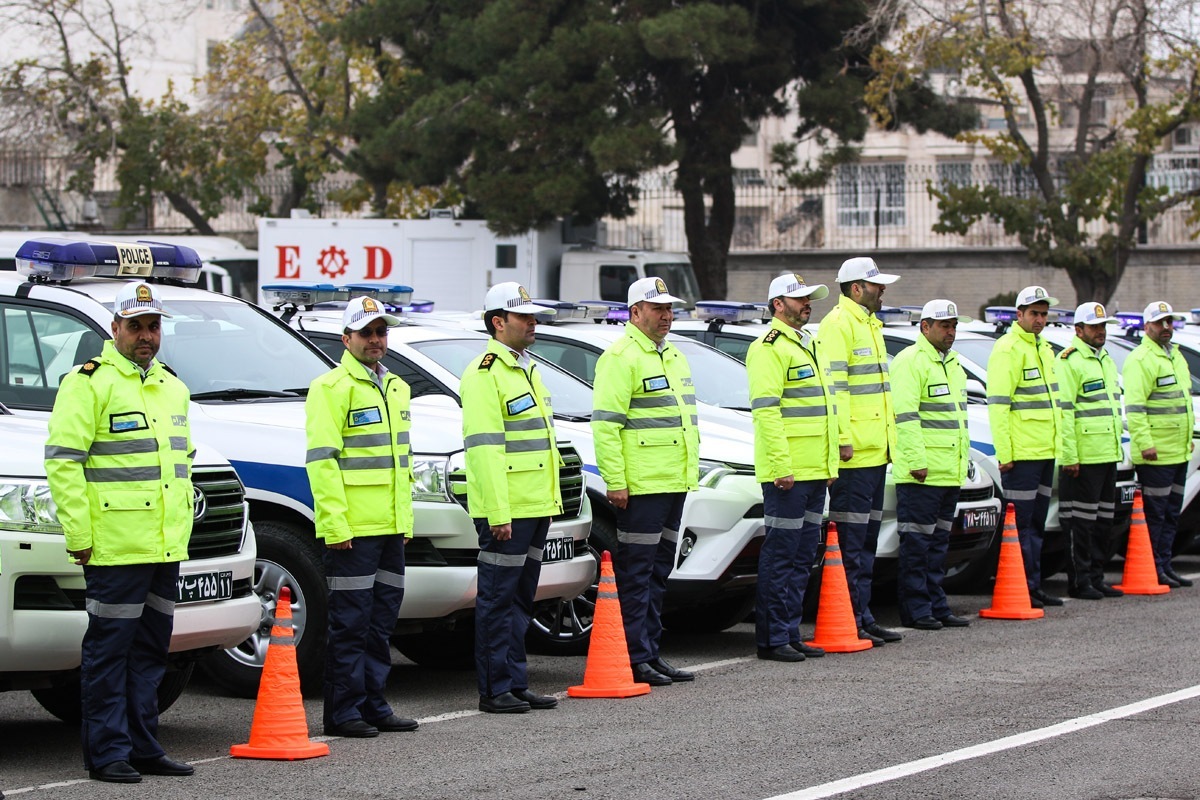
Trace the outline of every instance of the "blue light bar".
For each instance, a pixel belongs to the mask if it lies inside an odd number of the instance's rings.
[[[402,307],[401,310],[406,313],[432,313],[434,309],[435,301],[429,300],[415,300],[410,303]]]
[[[351,296],[365,296],[370,297],[382,303],[399,307],[410,303],[414,290],[411,286],[396,284],[368,283],[343,284],[342,288],[350,292]]]
[[[1190,310],[1192,324],[1200,325],[1200,308],[1194,308]]]
[[[1117,318],[1120,327],[1129,331],[1140,331],[1144,329],[1144,324],[1142,314],[1134,312],[1118,312],[1113,315]]]
[[[607,310],[604,316],[598,319],[599,322],[601,319],[613,322],[622,321],[628,321],[629,317],[629,312],[627,304],[616,301],[594,300],[582,300],[581,304],[587,306],[601,307]]]
[[[268,297],[272,298],[277,305],[290,304],[298,306],[311,307],[319,303],[330,302],[347,302],[350,298],[350,292],[347,288],[329,284],[288,283],[267,285],[261,287],[262,292]]]
[[[1066,326],[1074,326],[1075,310],[1062,310],[1056,311],[1052,309],[1051,312],[1053,319],[1048,318],[1049,321]]]
[[[1014,307],[994,306],[985,308],[985,322],[993,324],[1002,324],[1006,325],[1015,322],[1017,317],[1017,309]]]
[[[756,322],[762,320],[764,311],[759,305],[732,301],[700,301],[695,304],[696,318],[702,321],[720,320],[726,323],[733,324],[749,322]]]
[[[886,306],[881,308],[875,315],[879,320],[885,324],[895,324],[900,323],[907,324],[911,324],[909,311],[903,308]]]
[[[914,325],[920,325],[923,306],[914,306],[906,305],[899,308],[907,313],[909,322]]]
[[[34,280],[49,281],[62,281],[93,276],[129,278],[165,278],[194,283],[200,274],[202,262],[195,250],[185,246],[146,242],[122,243],[87,241],[51,237],[26,241],[18,249],[15,258],[17,272]]]

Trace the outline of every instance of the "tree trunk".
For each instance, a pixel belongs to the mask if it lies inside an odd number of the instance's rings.
[[[736,204],[731,169],[727,167],[714,176],[704,179],[699,177],[697,168],[681,161],[676,185],[684,200],[684,226],[690,257],[698,280],[701,299],[724,300],[727,294],[727,261],[735,219]],[[711,213],[707,209],[706,198],[710,194],[712,198]]]
[[[1087,302],[1098,302],[1108,307],[1117,287],[1120,277],[1114,278],[1112,273],[1094,260],[1086,266],[1066,268],[1068,275],[1076,294],[1075,303],[1061,302],[1061,307],[1068,310],[1073,310],[1075,306]],[[1118,257],[1122,262],[1117,275],[1124,271],[1124,264],[1128,259],[1128,251]]]
[[[276,205],[275,216],[279,218],[288,218],[292,209],[300,207],[308,191],[310,184],[300,169],[291,169],[290,174],[290,182],[287,190]]]
[[[198,209],[184,196],[175,192],[165,192],[165,196],[175,210],[188,219],[198,235],[216,235],[208,219],[204,217]]]

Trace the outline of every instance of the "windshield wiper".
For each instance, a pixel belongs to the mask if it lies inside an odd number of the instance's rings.
[[[723,407],[729,410],[739,411],[743,411],[748,412],[752,410],[750,407],[732,406],[725,406]]]
[[[589,422],[591,419],[591,415],[558,413],[557,412],[553,415],[555,419],[573,422]]]
[[[243,388],[239,387],[198,393],[192,395],[191,399],[195,401],[214,399],[219,400],[226,399],[230,400],[260,398],[292,398],[300,396],[296,391],[279,391]]]

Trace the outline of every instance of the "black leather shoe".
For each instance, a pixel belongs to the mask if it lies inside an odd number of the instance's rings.
[[[1044,590],[1038,589],[1031,593],[1031,600],[1036,599],[1042,603],[1041,607],[1052,606],[1061,606],[1064,604],[1062,598],[1047,594]]]
[[[660,673],[667,676],[674,682],[689,682],[694,680],[695,676],[693,672],[679,669],[671,665],[660,657],[647,662],[650,666]]]
[[[943,629],[943,624],[930,615],[913,620],[911,627],[920,630],[934,631]]]
[[[659,672],[648,663],[637,664],[632,665],[632,669],[634,681],[640,683],[646,683],[652,686],[664,686],[669,685],[673,682],[671,678]]]
[[[970,620],[957,616],[953,614],[950,614],[936,619],[945,627],[966,627],[970,625]]]
[[[335,736],[347,738],[373,738],[379,734],[379,729],[361,719],[354,719],[338,725],[328,724],[324,725],[324,733],[328,736]]]
[[[895,631],[883,627],[876,622],[862,628],[875,637],[881,638],[884,642],[891,643],[899,642],[903,638],[901,634]]]
[[[790,663],[800,662],[805,660],[805,656],[790,645],[782,645],[774,647],[757,648],[757,657],[762,660]]]
[[[1037,609],[1044,609],[1044,604],[1034,593],[1030,593],[1030,604],[1032,608]]]
[[[807,658],[819,658],[824,656],[826,652],[823,648],[808,645],[802,641],[794,641],[789,643],[793,649],[801,653]]]
[[[526,688],[524,689],[515,689],[510,693],[518,699],[528,703],[531,709],[536,710],[547,710],[556,708],[558,704],[558,700],[552,696],[537,694]]]
[[[368,723],[376,728],[381,732],[406,732],[418,730],[419,724],[416,720],[400,717],[394,714],[385,719],[379,720],[372,720]]]
[[[505,692],[493,697],[480,697],[479,704],[479,710],[488,713],[523,713],[529,711],[531,707],[529,703],[517,697],[511,692]]]
[[[1164,573],[1172,580],[1176,582],[1181,587],[1192,587],[1195,583],[1190,579],[1184,578],[1175,571],[1172,567],[1169,566],[1164,569]]]
[[[131,759],[130,763],[134,769],[144,775],[167,776],[190,776],[194,774],[194,769],[192,765],[175,761],[163,755],[153,759]]]
[[[112,783],[139,783],[142,779],[141,774],[126,761],[116,761],[99,768],[89,769],[89,777],[95,780]]]
[[[1106,597],[1124,597],[1124,591],[1102,582],[1100,583],[1094,584],[1094,587]]]
[[[861,627],[858,631],[858,638],[861,640],[868,640],[872,642],[873,646],[883,646],[886,642],[881,638],[870,633],[865,629]]]
[[[1169,576],[1164,573],[1158,573],[1158,583],[1161,585],[1165,585],[1171,588],[1179,588],[1180,584]]]
[[[1089,585],[1072,587],[1068,591],[1069,596],[1076,599],[1095,600],[1103,599],[1105,595],[1093,586]]]

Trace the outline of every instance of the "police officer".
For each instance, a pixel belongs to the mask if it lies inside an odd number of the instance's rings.
[[[812,316],[811,302],[829,296],[825,285],[808,286],[796,274],[784,274],[772,280],[767,299],[773,314],[769,330],[750,345],[746,360],[755,437],[755,469],[763,488],[766,533],[759,556],[756,610],[756,640],[759,659],[793,662],[824,655],[824,649],[804,644],[799,631],[805,591],[819,541],[827,487],[838,475],[838,443],[836,410],[817,360],[812,336],[801,328]]]
[[[1141,343],[1126,359],[1123,371],[1126,415],[1131,442],[1131,452],[1144,497],[1144,509],[1160,584],[1173,588],[1193,586],[1193,582],[1179,575],[1172,567],[1173,545],[1182,508],[1183,494],[1195,420],[1190,395],[1191,377],[1185,358],[1173,344],[1173,320],[1185,318],[1165,302],[1152,302],[1143,312],[1144,332]]]
[[[592,425],[598,466],[610,502],[617,510],[617,550],[614,565],[627,644],[635,680],[657,686],[694,679],[693,673],[675,668],[660,657],[661,613],[668,578],[674,563],[685,496],[698,486],[699,438],[695,395],[689,366],[683,354],[666,339],[673,319],[671,303],[683,302],[670,294],[661,278],[642,278],[628,288],[629,321],[624,336],[603,353],[596,364]]]
[[[1122,596],[1124,592],[1104,583],[1104,565],[1115,512],[1117,466],[1123,456],[1121,442],[1123,427],[1117,371],[1114,361],[1105,349],[1107,325],[1115,321],[1100,303],[1090,302],[1078,305],[1074,317],[1075,336],[1070,345],[1060,353],[1056,365],[1062,414],[1060,472],[1060,517],[1071,548],[1069,593],[1071,597],[1093,600]]]
[[[836,523],[860,639],[870,640],[875,646],[901,641],[901,634],[877,624],[870,607],[874,560],[882,514],[887,465],[895,446],[895,423],[888,373],[887,355],[881,331],[883,323],[876,317],[886,286],[898,280],[900,276],[881,273],[872,258],[858,257],[844,261],[837,277],[842,292],[837,305],[821,321],[817,337],[818,353],[834,391],[838,420],[840,470],[838,479],[830,488],[830,520]]]
[[[324,562],[329,590],[324,697],[324,732],[328,735],[368,739],[384,732],[417,730],[418,722],[395,715],[384,694],[391,667],[390,639],[404,595],[405,545],[413,530],[411,491],[409,386],[380,362],[387,351],[388,328],[401,322],[368,296],[350,299],[343,314],[343,352],[339,366],[312,380],[306,401],[307,474],[314,499],[316,535],[325,541]]]
[[[969,317],[959,315],[955,303],[940,298],[927,302],[921,310],[920,337],[893,359],[890,372],[897,427],[897,444],[893,470],[896,491],[899,540],[899,594],[901,621],[917,629],[928,630],[969,626],[969,621],[952,613],[943,589],[944,565],[960,490],[968,470],[970,441],[967,425],[966,375],[952,348],[959,322],[971,322]]]
[[[1027,582],[1032,605],[1037,608],[1062,605],[1062,600],[1043,591],[1041,584],[1041,552],[1054,474],[1055,453],[1060,445],[1061,422],[1052,348],[1040,335],[1046,324],[1050,307],[1059,304],[1042,286],[1028,286],[1017,295],[1017,322],[997,341],[987,364],[987,405],[1005,499],[1014,505]]]
[[[193,775],[193,766],[169,759],[157,739],[158,715],[157,691],[167,667],[180,562],[187,557],[193,514],[188,387],[155,357],[161,345],[164,311],[158,287],[143,283],[127,283],[116,293],[111,339],[100,354],[63,378],[51,415],[45,457],[47,475],[70,557],[83,566],[88,624],[82,646],[81,675],[83,756],[91,778],[104,782],[137,783],[143,774],[178,776]]]
[[[535,339],[536,314],[553,312],[532,302],[525,288],[511,281],[490,288],[485,298],[484,321],[491,338],[484,354],[467,365],[461,379],[468,504],[479,535],[478,590],[475,615],[476,661],[480,710],[491,713],[519,713],[534,709],[553,709],[557,704],[555,697],[536,694],[528,688],[525,637],[531,618],[551,516],[563,512],[558,470],[562,463],[555,440],[551,399],[527,350]]]

